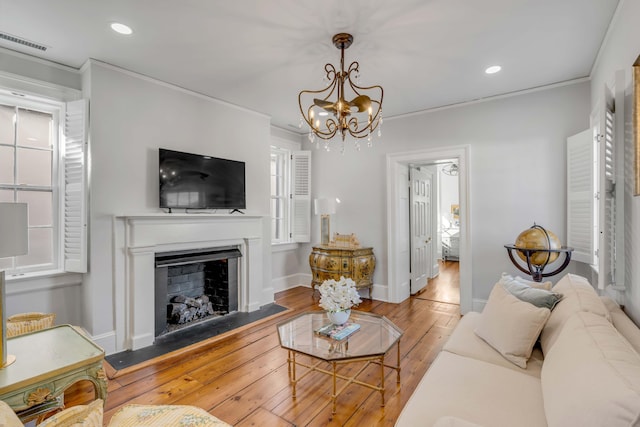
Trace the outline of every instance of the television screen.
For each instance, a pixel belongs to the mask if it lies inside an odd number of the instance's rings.
[[[161,208],[210,209],[224,208],[233,209],[246,209],[245,184],[245,162],[236,161],[164,149],[159,149],[159,195]]]

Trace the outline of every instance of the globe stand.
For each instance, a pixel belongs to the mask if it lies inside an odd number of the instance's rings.
[[[568,265],[571,259],[571,253],[574,249],[570,247],[562,247],[558,249],[541,249],[523,248],[512,245],[504,245],[513,264],[521,271],[526,274],[531,275],[535,282],[541,282],[543,278],[555,275],[564,270]],[[551,257],[551,253],[565,254],[565,259],[561,266],[552,272],[548,273],[544,273],[544,270],[547,266]],[[548,253],[547,260],[544,264],[537,265],[531,263],[531,259],[534,253],[539,253],[537,252]],[[521,252],[525,256],[528,269],[525,269],[515,258],[513,254],[514,250]]]

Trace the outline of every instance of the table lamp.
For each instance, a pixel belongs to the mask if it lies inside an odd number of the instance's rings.
[[[321,215],[321,245],[328,245],[330,240],[330,215],[335,214],[336,210],[336,200],[331,198],[319,198],[314,200],[314,209],[316,215]]]
[[[28,253],[28,207],[26,203],[0,203],[0,258],[20,255],[24,255]],[[2,346],[0,357],[0,369],[4,368],[15,361],[15,356],[7,355],[6,328],[6,309],[5,272],[3,269],[0,273],[0,317],[2,322],[1,335]]]

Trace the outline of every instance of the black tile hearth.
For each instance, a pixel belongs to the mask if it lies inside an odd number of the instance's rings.
[[[107,361],[115,370],[120,370],[165,354],[232,330],[250,323],[287,310],[287,308],[274,303],[266,305],[251,313],[237,312],[207,321],[181,330],[176,334],[168,334],[158,337],[152,346],[133,351],[126,351],[105,356]]]

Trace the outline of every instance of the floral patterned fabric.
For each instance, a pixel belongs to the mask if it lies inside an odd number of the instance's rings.
[[[79,405],[68,408],[61,412],[59,412],[37,425],[40,427],[102,427],[103,423],[103,402],[100,398],[87,405]]]
[[[202,409],[193,406],[183,405],[126,405],[114,414],[109,423],[109,427],[124,427],[143,426],[166,427],[221,427],[230,425],[221,421]]]

